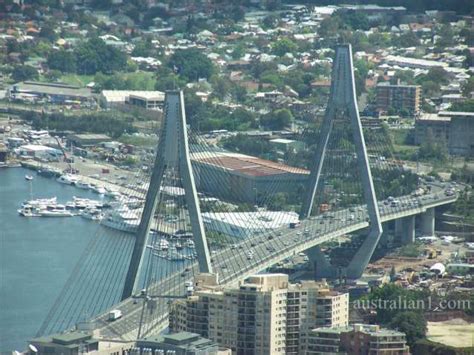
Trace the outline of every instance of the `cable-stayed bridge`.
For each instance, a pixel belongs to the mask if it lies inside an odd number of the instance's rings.
[[[157,150],[151,177],[139,176],[130,186],[140,186],[149,181],[143,207],[135,205],[135,199],[123,200],[121,207],[106,219],[107,224],[115,223],[132,234],[112,236],[99,233],[88,247],[39,331],[39,335],[66,331],[77,326],[93,331],[95,336],[108,339],[132,340],[165,330],[168,322],[168,303],[187,294],[190,282],[199,274],[216,274],[220,285],[234,284],[299,252],[306,251],[318,277],[334,277],[359,278],[369,262],[388,222],[395,221],[395,233],[402,243],[412,243],[415,237],[415,216],[419,215],[421,234],[434,235],[434,208],[456,201],[456,194],[447,194],[442,183],[426,183],[421,188],[418,176],[407,170],[393,157],[389,140],[383,127],[363,129],[357,108],[351,50],[349,44],[336,47],[330,96],[324,118],[310,122],[296,138],[305,146],[299,151],[285,152],[286,165],[223,150],[205,143],[193,124],[187,125],[182,91],[167,92],[165,103],[165,118],[161,126]],[[352,254],[352,259],[336,266],[319,250],[319,245],[355,231],[365,236]],[[121,309],[123,317],[109,322],[107,311],[111,309]],[[254,198],[248,202],[248,191],[254,192]]]

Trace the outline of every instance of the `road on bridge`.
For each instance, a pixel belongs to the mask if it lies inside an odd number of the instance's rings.
[[[345,234],[354,232],[368,226],[366,207],[359,206],[352,208],[333,212],[303,220],[298,228],[293,229],[286,227],[275,230],[268,231],[244,240],[239,243],[212,254],[214,270],[219,276],[219,284],[224,285],[235,284],[249,276],[267,268],[290,256]],[[148,301],[144,301],[146,296],[130,298],[113,307],[122,311],[124,317],[112,322],[108,321],[108,313],[102,314],[92,321],[94,328],[94,335],[101,338],[111,339],[136,340],[141,321],[143,320],[140,336],[146,336],[164,330],[168,324],[168,303],[172,298],[185,295],[185,281],[193,281],[191,276],[198,273],[197,263],[187,272],[178,272],[150,286],[146,292],[148,296]],[[458,196],[446,196],[442,184],[432,184],[431,193],[419,197],[411,196],[405,196],[398,198],[399,204],[396,208],[384,201],[380,201],[378,205],[382,222],[422,213],[432,207],[454,202]]]

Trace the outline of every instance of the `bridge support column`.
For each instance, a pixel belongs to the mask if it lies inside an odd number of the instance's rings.
[[[317,279],[322,278],[333,278],[337,276],[334,268],[321,250],[319,246],[315,246],[305,251],[308,257],[315,272],[315,276]]]
[[[403,232],[401,239],[401,243],[405,245],[406,244],[410,244],[414,242],[415,240],[415,216],[407,216],[409,217],[404,217],[402,220]]]
[[[403,219],[396,219],[395,222],[395,231],[394,229],[395,240],[400,241],[401,241],[403,233],[404,233],[403,228]]]
[[[435,212],[434,208],[430,208],[426,210],[426,212],[420,215],[421,223],[421,232],[423,236],[434,236],[435,232]]]

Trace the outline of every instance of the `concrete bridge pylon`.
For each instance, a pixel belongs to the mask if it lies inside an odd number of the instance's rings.
[[[308,182],[306,194],[300,213],[300,220],[311,216],[318,186],[321,182],[321,173],[333,129],[334,121],[338,119],[349,119],[356,151],[358,168],[370,223],[368,235],[347,267],[341,269],[331,265],[321,252],[312,251],[313,260],[316,264],[316,273],[318,277],[345,277],[353,279],[360,277],[369,262],[382,234],[382,226],[370,167],[360,118],[357,104],[351,44],[345,44],[336,46],[335,60],[333,62],[331,87],[329,100],[323,120],[319,142]]]

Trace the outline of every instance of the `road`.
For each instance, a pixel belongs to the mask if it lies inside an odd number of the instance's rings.
[[[231,285],[280,261],[316,245],[323,243],[345,234],[354,232],[368,226],[366,209],[360,206],[354,208],[343,210],[312,218],[302,221],[299,228],[292,229],[285,227],[275,230],[268,231],[242,241],[240,243],[212,253],[212,258],[214,270],[219,276],[220,285]],[[141,318],[145,321],[140,333],[142,337],[158,332],[166,328],[168,320],[168,301],[173,297],[185,295],[185,281],[192,281],[192,275],[199,273],[195,263],[189,272],[176,273],[148,288],[147,294],[152,301],[145,302],[143,297],[127,299],[112,308],[123,311],[123,318],[111,322],[107,320],[108,313],[103,314],[94,319],[94,335],[99,338],[130,340],[136,339]],[[432,184],[432,189],[430,193],[420,197],[406,196],[399,198],[399,206],[392,207],[384,201],[379,201],[379,209],[382,222],[420,213],[431,207],[454,202],[458,196],[446,196],[442,185]]]

